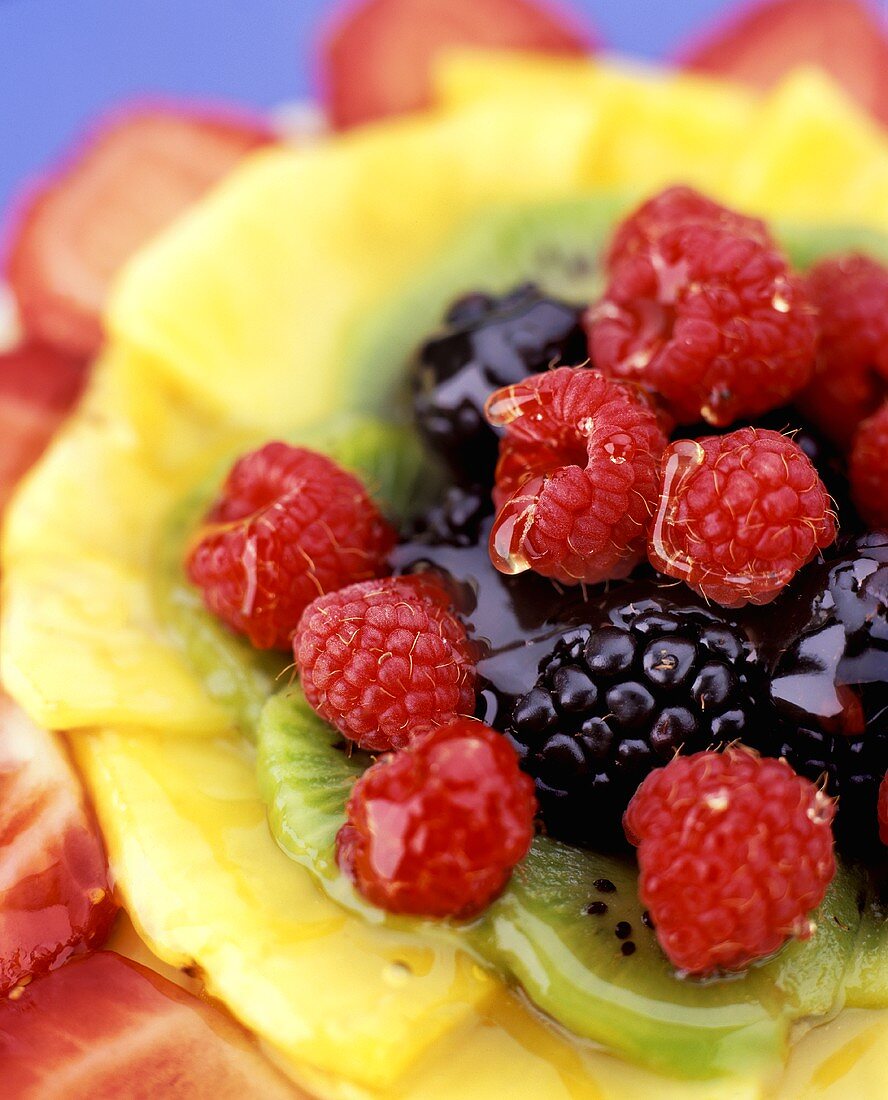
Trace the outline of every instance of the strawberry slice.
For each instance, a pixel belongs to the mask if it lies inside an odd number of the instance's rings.
[[[302,1096],[261,1054],[241,1027],[223,1012],[144,967],[112,952],[100,952],[29,984],[15,997],[0,1002],[0,1059],[3,1095],[21,1100],[87,1100],[98,1098],[157,1097],[166,1100],[240,1100],[245,1097],[281,1100]]]
[[[33,337],[83,356],[93,356],[103,342],[101,316],[111,281],[126,260],[231,170],[244,155],[272,139],[269,131],[257,123],[227,120],[176,110],[134,110],[106,123],[62,172],[34,194],[25,207],[12,243],[8,264],[8,278],[17,299],[24,327]]]
[[[323,45],[323,73],[326,103],[332,125],[340,130],[383,117],[426,107],[431,102],[433,61],[441,51],[451,47],[501,48],[576,55],[589,52],[593,37],[545,4],[530,0],[367,0],[355,10],[351,9],[332,29]]]
[[[19,479],[40,456],[81,392],[86,376],[85,363],[83,359],[32,342],[0,355],[0,439],[4,440],[0,453],[0,512],[4,508]]]
[[[766,90],[794,66],[806,63],[818,65],[825,70],[882,123],[888,125],[888,34],[885,17],[863,0],[765,0],[742,10],[688,49],[681,59],[682,67],[735,79]]]
[[[98,832],[85,806],[79,783],[56,738],[34,726],[8,698],[0,695],[0,997],[22,981],[45,972],[76,954],[100,945],[109,933],[117,910],[109,886],[105,856]]]

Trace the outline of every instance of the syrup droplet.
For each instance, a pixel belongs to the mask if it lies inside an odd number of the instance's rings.
[[[635,449],[631,436],[625,433],[616,433],[603,446],[604,452],[608,455],[611,462],[620,465],[633,458]]]
[[[491,529],[489,548],[491,561],[497,570],[508,575],[515,575],[531,568],[531,561],[524,551],[528,534],[533,525],[538,498],[546,482],[545,477],[530,478],[522,487],[518,494],[507,501],[500,510]]]
[[[518,384],[497,391],[486,401],[485,414],[491,424],[497,426],[506,426],[520,418],[530,416],[537,420],[542,419],[547,407],[551,402],[551,398],[534,387]]]
[[[673,575],[679,573],[687,578],[695,565],[671,541],[669,535],[676,524],[676,512],[684,480],[704,462],[705,452],[700,444],[691,440],[680,440],[672,444],[664,469],[663,484],[657,513],[653,525],[651,539],[655,554],[665,563],[669,565]]]

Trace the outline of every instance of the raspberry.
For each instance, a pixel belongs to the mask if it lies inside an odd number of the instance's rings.
[[[676,186],[659,193],[641,205],[617,227],[605,260],[610,270],[624,258],[643,250],[655,242],[663,232],[680,224],[696,222],[724,227],[758,237],[765,241],[771,239],[764,221],[742,215],[721,205],[689,187]]]
[[[888,773],[885,774],[879,787],[878,806],[879,837],[883,845],[888,846]]]
[[[246,635],[257,649],[287,648],[302,613],[313,598],[352,582],[378,576],[397,537],[359,481],[322,454],[273,441],[239,459],[229,473],[220,496],[206,516],[185,563],[190,580],[201,589],[206,606],[235,631]]]
[[[746,748],[730,748],[722,753],[708,751],[677,758],[645,779],[629,805],[624,820],[627,838],[638,847],[640,899],[650,912],[661,947],[677,969],[697,974],[738,970],[777,951],[788,937],[807,938],[814,931],[808,914],[820,904],[836,871],[831,823],[836,808],[832,799],[781,761],[762,758]]]
[[[347,809],[347,821],[337,836],[338,864],[370,902],[389,911],[431,917],[469,918],[481,912],[504,888],[515,865],[527,854],[533,835],[533,820],[536,807],[532,781],[520,771],[515,754],[505,737],[473,719],[458,719],[418,737],[406,750],[373,764],[355,784]]]
[[[639,214],[641,228],[629,226],[618,234],[609,283],[602,300],[587,313],[586,322],[592,363],[607,375],[635,381],[662,398],[679,423],[693,423],[701,419],[722,427],[743,416],[753,417],[783,404],[809,382],[814,367],[816,316],[799,279],[791,273],[785,258],[759,223],[724,211],[719,217],[666,222],[654,231]]]
[[[493,497],[498,512],[490,535],[490,555],[497,569],[510,575],[529,569],[565,583],[594,582],[626,576],[641,557],[657,489],[657,465],[667,440],[654,411],[636,389],[605,378],[597,371],[563,367],[498,391],[488,401],[486,413],[492,425],[504,427]]]
[[[855,437],[849,463],[849,472],[854,502],[862,518],[872,528],[888,528],[888,401],[875,414],[862,422]]]
[[[865,256],[851,254],[821,262],[809,272],[806,282],[807,291],[820,313],[820,331],[815,371],[810,384],[799,397],[798,404],[808,418],[842,447],[849,447],[859,422],[875,412],[884,396],[888,395],[888,268]]]
[[[420,729],[449,721],[459,714],[472,714],[475,706],[475,668],[473,652],[463,626],[447,608],[447,597],[442,587],[431,579],[413,576],[360,583],[316,599],[304,612],[294,639],[294,653],[307,700],[317,713],[365,750],[376,752],[402,749]]]
[[[777,432],[749,427],[725,435],[673,442],[663,455],[663,483],[649,548],[650,561],[659,571],[683,581],[700,594],[728,607],[768,603],[786,586],[799,569],[836,538],[836,525],[826,490],[810,460],[796,443]]]

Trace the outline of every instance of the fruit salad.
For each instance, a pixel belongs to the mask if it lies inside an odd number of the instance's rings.
[[[888,330],[888,143],[875,101],[856,104],[822,68],[793,70],[768,93],[725,80],[584,57],[594,37],[521,0],[444,6],[417,31],[416,64],[387,84],[398,3],[367,4],[330,37],[329,118],[350,134],[287,145],[260,120],[159,106],[115,119],[29,203],[7,266],[25,336],[3,359],[11,422],[20,431],[7,486],[50,444],[7,508],[3,547],[0,844],[12,855],[0,868],[0,1051],[11,1096],[126,1095],[137,1077],[148,1095],[383,1098],[787,1097],[885,1093],[888,1031],[888,725]],[[115,226],[83,242],[82,225]]]

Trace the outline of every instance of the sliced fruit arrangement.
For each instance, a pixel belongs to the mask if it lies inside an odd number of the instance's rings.
[[[493,481],[494,518],[474,522],[477,538],[433,538],[397,552],[392,564],[413,574],[361,582],[322,593],[309,604],[291,638],[308,703],[294,687],[266,706],[259,724],[259,774],[278,841],[342,903],[367,916],[366,903],[396,915],[451,920],[447,932],[519,982],[540,1007],[568,1028],[660,1067],[710,1073],[715,1065],[773,1056],[792,1020],[837,997],[852,954],[866,882],[843,870],[834,888],[834,798],[788,766],[785,749],[768,759],[745,747],[716,748],[776,727],[764,616],[733,619],[686,596],[666,601],[660,580],[640,577],[613,594],[568,593],[550,583],[620,579],[635,568],[650,536],[652,563],[717,604],[738,607],[772,602],[837,531],[829,499],[810,456],[788,436],[764,426],[667,444],[666,430],[676,419],[658,386],[655,355],[638,357],[631,381],[596,370],[593,359],[541,373],[529,354],[524,375],[500,390],[489,374],[486,418],[501,432],[496,470],[476,470],[480,483]],[[673,302],[686,303],[702,337],[712,319],[692,301],[701,285],[685,253],[700,249],[700,238],[682,227],[714,229],[724,250],[717,299],[721,317],[745,322],[752,301],[766,333],[771,310],[779,328],[794,306],[779,290],[804,283],[780,254],[778,287],[770,274],[776,247],[766,228],[689,191],[668,192],[641,207],[617,231],[610,264],[647,257]],[[641,902],[631,919],[617,919],[610,945],[621,962],[616,982],[638,990],[641,1001],[613,1025],[613,990],[590,996],[578,973],[606,981],[609,971],[581,930],[587,916],[604,916],[616,878]],[[590,854],[596,879],[549,839],[525,859],[534,811],[530,782],[515,784],[519,763],[533,777],[546,830],[593,851],[620,845],[621,834],[639,847],[639,884],[624,858]],[[806,338],[794,384],[782,369],[755,388],[756,408],[770,412],[808,384],[816,355],[817,315],[801,291],[797,304]],[[468,345],[454,344],[456,373],[468,371],[486,332],[509,332],[490,300],[473,292],[446,314],[472,334]],[[537,659],[537,684],[524,680],[501,735],[470,715],[491,713],[483,692],[476,708],[474,683],[496,698],[496,718],[508,715],[511,653],[530,648]],[[683,1022],[662,1049],[641,1054],[645,1024],[661,1001],[684,1005]],[[284,502],[262,516],[267,547],[299,556],[307,541],[297,531],[281,542],[290,506]],[[535,874],[565,890],[560,870],[583,894],[564,914],[562,957],[546,945],[562,910]],[[732,398],[732,372],[745,383],[739,339],[709,365],[726,398]],[[613,559],[614,524],[630,515],[641,547]],[[258,543],[241,568],[268,577],[272,599],[281,565],[263,563]],[[448,395],[420,389],[414,401],[421,424]],[[312,544],[309,556],[318,579],[337,548]],[[730,294],[747,270],[765,272],[760,290]],[[329,482],[332,514],[359,492]],[[717,1004],[724,1012],[718,1037],[699,1025]],[[375,762],[345,756],[344,747],[390,753]],[[485,395],[478,373],[467,406],[474,418]],[[665,233],[671,231],[669,280],[658,265]],[[517,534],[508,559],[499,532],[505,523]],[[716,981],[725,971],[748,971],[743,985]],[[774,980],[798,994],[772,1005]],[[710,978],[706,986],[683,985],[676,971]],[[679,366],[692,373],[702,353],[692,347]],[[603,472],[580,484],[586,462],[602,462]],[[231,476],[207,515],[227,507]],[[757,965],[778,951],[779,978]],[[579,540],[597,524],[605,535],[583,549]],[[240,488],[248,497],[263,474],[258,467]],[[586,577],[563,565],[574,560],[600,572]],[[592,344],[601,313],[593,307],[587,320]],[[459,448],[440,431],[434,441],[454,455]],[[526,325],[526,347],[540,342],[540,330]],[[625,499],[630,491],[643,503],[636,516]],[[526,515],[508,516],[510,501],[526,506]],[[523,290],[505,301],[544,300]],[[658,978],[653,987],[651,956],[659,951]],[[413,366],[425,372],[428,342]]]
[[[158,560],[172,560],[161,530],[165,513],[209,473],[214,493],[220,483],[218,462],[227,467],[236,454],[250,454],[293,424],[343,405],[369,403],[388,412],[408,407],[403,381],[411,350],[427,339],[448,304],[478,283],[478,270],[492,273],[481,295],[500,298],[525,279],[540,279],[542,297],[582,310],[601,300],[608,287],[595,262],[605,236],[614,227],[614,203],[578,201],[547,207],[538,200],[576,192],[595,150],[585,146],[581,166],[575,152],[578,134],[588,136],[597,108],[565,114],[560,98],[540,105],[539,118],[558,125],[545,133],[523,109],[512,130],[501,128],[508,115],[493,107],[454,114],[424,126],[356,135],[335,155],[324,149],[303,159],[278,151],[258,160],[162,243],[136,260],[115,299],[113,327],[118,337],[101,386],[92,390],[89,407],[45,463],[12,516],[6,558],[13,575],[4,636],[8,667],[22,692],[41,696],[39,706],[67,706],[62,720],[76,726],[111,726],[86,737],[78,750],[116,854],[122,888],[150,941],[177,963],[197,960],[215,990],[253,1027],[317,1070],[344,1073],[351,1081],[370,1089],[399,1088],[440,1037],[457,1026],[474,1035],[478,1018],[503,1019],[507,1000],[516,1015],[512,1048],[520,1067],[533,1068],[524,1041],[539,1022],[513,1003],[491,971],[520,983],[538,1006],[576,1032],[607,1042],[633,1059],[680,1073],[765,1073],[781,1056],[791,1020],[827,1013],[840,1002],[845,972],[855,960],[861,883],[841,865],[818,911],[816,889],[800,898],[804,914],[769,913],[769,927],[755,945],[757,951],[810,928],[801,922],[813,910],[819,929],[807,940],[788,943],[775,958],[725,982],[708,971],[725,963],[708,957],[693,967],[710,976],[707,983],[680,981],[657,938],[659,926],[650,906],[640,901],[633,865],[622,855],[601,855],[547,838],[536,838],[526,859],[519,861],[530,835],[529,779],[522,779],[517,755],[508,740],[488,731],[490,707],[505,713],[505,701],[524,695],[544,671],[538,662],[563,645],[596,600],[577,585],[565,592],[531,569],[511,578],[495,570],[486,549],[493,519],[472,503],[472,485],[496,482],[495,470],[470,471],[462,490],[478,537],[457,529],[455,547],[439,536],[455,516],[433,518],[424,526],[438,530],[437,541],[397,550],[402,566],[411,552],[415,569],[434,555],[471,552],[485,556],[487,571],[479,588],[445,567],[439,571],[444,585],[434,612],[423,604],[424,622],[415,620],[420,600],[407,601],[411,621],[400,622],[398,607],[385,606],[386,618],[375,639],[367,608],[359,631],[347,623],[323,638],[327,663],[318,679],[316,704],[337,703],[328,713],[337,730],[312,715],[303,703],[287,716],[296,691],[266,704],[261,726],[260,763],[276,836],[297,858],[289,862],[270,842],[253,785],[250,749],[228,739],[163,743],[151,737],[176,709],[178,689],[189,685],[184,711],[193,729],[210,735],[231,733],[233,711],[241,707],[242,724],[249,729],[258,697],[269,692],[274,671],[218,623],[207,629],[210,616],[183,580],[181,541],[174,549],[179,568],[160,578]],[[698,727],[707,711],[729,728],[743,722],[742,687],[730,681],[742,660],[730,659],[731,641],[757,675],[765,611],[743,611],[739,620],[715,608],[706,623],[694,622],[688,663],[678,642],[688,642],[687,618],[682,619],[684,633],[670,650],[668,617],[658,625],[657,650],[626,669],[622,680],[606,681],[607,668],[591,670],[584,684],[554,668],[546,686],[568,712],[595,691],[606,698],[613,688],[623,688],[619,718],[627,728],[614,731],[609,725],[610,711],[596,715],[610,731],[614,767],[627,755],[638,761],[645,756],[638,715],[667,712],[672,688]],[[344,824],[349,790],[359,774],[379,780],[387,797],[389,782],[398,794],[353,807],[354,826],[373,839],[422,837],[412,865],[401,865],[398,844],[384,845],[386,859],[364,863],[364,882],[395,884],[421,899],[420,914],[435,886],[423,877],[423,865],[454,868],[469,853],[481,880],[477,894],[448,897],[434,910],[453,919],[436,923],[380,913],[337,867],[334,838]],[[109,641],[125,635],[132,646],[105,676],[117,690],[100,717],[69,690],[73,679],[53,657],[51,672],[32,666],[22,648],[26,597],[36,583],[45,598],[28,624],[29,645],[46,654],[39,624],[57,626],[74,617],[81,631],[76,649],[80,678],[91,662],[108,665]],[[541,462],[548,420],[542,415],[524,467],[519,452],[508,464],[510,500],[521,491],[522,468],[544,479],[560,469],[588,461],[590,426],[573,416],[552,419],[568,428]],[[479,831],[475,850],[465,814],[475,807],[470,759],[488,737],[498,737],[510,798],[485,802],[484,818],[492,828]],[[469,641],[484,725],[461,711],[469,709],[459,697],[432,717],[433,730],[404,729],[403,712],[427,713],[459,657],[469,667],[463,639]],[[380,687],[387,698],[403,690],[398,732],[405,743],[388,763],[370,760],[349,746],[368,734],[355,719],[380,710]],[[758,496],[763,486],[775,491],[764,518],[774,529],[789,516],[817,520],[775,482],[770,453],[751,474]],[[647,409],[663,445],[677,409],[656,409],[658,387],[649,379],[642,397],[623,377],[607,377],[606,384],[632,396],[632,408]],[[778,321],[794,308],[779,292],[796,287],[785,256],[778,271],[767,267],[762,281]],[[89,450],[90,493],[99,503],[100,533],[91,532],[83,521],[84,486],[76,487],[68,472]],[[479,221],[451,246],[441,268],[418,280],[415,272],[465,217],[478,211]],[[532,197],[536,208],[488,213],[491,195],[499,195],[504,151],[515,169],[506,199]],[[150,675],[159,666],[138,661],[140,639],[179,661],[179,680]],[[616,430],[599,441],[608,461],[631,468],[632,433]],[[550,372],[529,366],[534,378],[507,376],[501,380],[519,396],[546,387]],[[320,579],[316,560],[338,551],[339,528],[309,548],[306,574]],[[764,858],[775,893],[789,880],[780,848],[769,848]],[[241,557],[228,572],[242,572],[248,596],[257,575],[249,531]],[[278,771],[268,765],[267,746],[274,743],[285,756],[295,738],[300,767]],[[482,616],[505,593],[516,596],[490,639]],[[855,240],[837,233],[818,246],[806,231],[798,236],[810,253],[831,253]],[[723,279],[705,284],[720,319],[735,284]],[[336,600],[335,588],[344,583],[369,583],[338,572],[319,584],[318,601]],[[579,1058],[585,1075],[589,1055],[554,1030],[548,1038],[567,1057]],[[740,866],[730,867],[734,900],[741,908],[752,897]],[[761,243],[754,234],[745,262],[773,261],[774,242]],[[727,414],[699,432],[688,421],[679,432],[692,441],[726,427]],[[497,843],[496,830],[512,813],[517,840],[506,849]],[[416,195],[420,204],[415,235],[407,230],[404,197]],[[126,841],[127,829],[137,821],[145,828],[146,846],[137,852]],[[763,385],[766,406],[775,409],[795,395]],[[444,762],[426,770],[425,746],[440,739]],[[571,549],[571,533],[566,522],[552,542],[556,556]],[[112,574],[124,600],[93,598]],[[262,518],[263,532],[287,511],[274,500]],[[827,794],[818,799],[814,783],[798,781],[814,807],[831,804]],[[245,358],[256,364],[255,386],[244,392],[242,371]],[[287,218],[285,213],[305,199],[317,218]],[[296,433],[292,446],[324,453],[325,445]],[[443,828],[426,830],[422,814],[441,808]],[[597,372],[574,361],[558,369],[598,380]],[[669,319],[670,300],[660,301],[661,285],[646,300]],[[766,569],[754,566],[756,594],[773,582]],[[544,612],[522,620],[521,602],[538,603],[542,596]],[[114,503],[140,496],[140,508],[106,509],[109,492]],[[657,583],[643,562],[636,582],[649,592]],[[280,398],[295,387],[307,400],[298,410]],[[538,331],[530,335],[528,363],[547,342]],[[718,226],[719,239],[733,247],[736,224]],[[189,709],[196,698],[226,701],[218,708]],[[174,598],[151,603],[150,589],[174,589]],[[787,452],[807,472],[814,469],[798,447]],[[448,196],[459,195],[452,210],[435,184],[446,177]],[[461,318],[473,335],[490,317]],[[334,290],[319,309],[313,283]],[[831,535],[825,508],[815,544]],[[683,265],[680,261],[668,292],[679,295]],[[431,772],[440,783],[427,799],[423,780]],[[839,218],[848,197],[838,193],[830,216]],[[344,871],[350,871],[352,846],[342,842]],[[345,245],[359,220],[361,247]],[[464,148],[479,149],[477,163],[464,164]],[[803,361],[808,342],[801,338],[791,352]],[[795,548],[794,570],[813,548]],[[452,649],[439,661],[433,647],[447,641]],[[720,162],[712,177],[729,178],[728,162]],[[363,473],[334,452],[343,472]],[[489,968],[482,970],[467,963],[463,948]],[[337,1035],[330,1034],[331,1006],[337,1004]],[[403,508],[385,513],[388,524],[405,517]],[[447,750],[454,749],[455,774],[446,772]],[[347,678],[350,694],[336,692],[336,678]],[[707,662],[703,635],[720,657]],[[345,983],[330,977],[337,965],[349,975]],[[731,347],[727,368],[745,359]],[[734,382],[729,369],[710,388]],[[482,897],[490,906],[467,922]],[[373,781],[358,779],[355,790],[373,790]],[[303,534],[299,533],[287,545],[298,554]],[[585,749],[579,767],[595,773]],[[365,478],[362,500],[378,487]],[[694,673],[689,687],[682,678],[685,663]],[[255,605],[246,598],[240,604],[248,618]],[[409,678],[415,670],[427,681],[420,687]],[[663,767],[650,773],[664,776],[672,765],[663,759]],[[330,483],[331,499],[347,479]],[[311,814],[299,817],[299,806],[307,800]],[[440,732],[458,726],[452,742]],[[474,394],[475,415],[486,400]],[[411,790],[397,786],[406,778],[417,785]],[[483,752],[474,756],[483,779]],[[281,629],[287,640],[294,627],[290,621]],[[866,918],[873,913],[863,886]],[[420,767],[411,768],[411,753],[420,756]],[[718,795],[708,809],[721,814]],[[273,596],[273,568],[265,578]],[[335,901],[316,888],[320,879]],[[741,791],[756,794],[753,779]],[[787,487],[799,498],[804,491],[793,484]],[[790,836],[800,832],[787,816]],[[311,255],[310,273],[299,265]],[[187,668],[196,655],[197,676]],[[577,130],[565,141],[566,124]],[[378,675],[390,663],[390,679]],[[303,734],[312,744],[300,749]],[[381,573],[399,564],[393,558]],[[314,603],[319,616],[328,607]],[[115,620],[106,620],[113,603]],[[319,799],[324,813],[314,814]],[[389,897],[383,888],[375,900]]]
[[[61,744],[52,735],[36,728],[11,700],[0,696],[0,919],[0,1005],[34,979],[79,954],[101,946],[110,932],[118,908],[112,894],[101,837],[87,806],[77,778]]]
[[[151,971],[112,952],[105,951],[73,962],[50,976],[37,979],[15,997],[0,1001],[0,1048],[6,1093],[17,1100],[74,1099],[101,1096],[160,1096],[190,1100],[214,1097],[233,1099],[253,1094],[276,1100],[301,1096],[261,1053],[248,1035],[225,1013]]]

